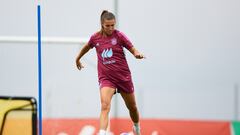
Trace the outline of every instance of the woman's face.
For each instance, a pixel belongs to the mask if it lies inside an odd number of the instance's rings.
[[[102,26],[103,30],[106,35],[111,35],[113,33],[116,21],[115,23],[115,19],[107,20],[105,19],[102,24]]]

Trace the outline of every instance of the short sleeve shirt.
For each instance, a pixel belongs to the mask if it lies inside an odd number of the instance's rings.
[[[92,35],[88,43],[89,46],[96,49],[98,61],[98,78],[100,83],[102,79],[107,79],[114,82],[120,82],[127,81],[131,80],[131,73],[129,69],[123,48],[130,50],[133,46],[129,39],[121,32],[117,30],[114,30],[112,34],[112,35],[104,37],[100,32],[98,32]]]

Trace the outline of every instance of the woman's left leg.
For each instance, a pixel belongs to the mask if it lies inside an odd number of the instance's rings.
[[[121,91],[120,93],[122,97],[123,98],[126,105],[129,111],[130,116],[132,120],[134,123],[138,123],[139,121],[139,114],[136,103],[135,98],[135,97],[134,93],[126,93]]]
[[[125,102],[126,105],[129,111],[130,116],[132,121],[133,121],[134,125],[134,131],[136,135],[141,135],[140,130],[139,118],[139,114],[136,103],[135,96],[133,92],[131,93],[126,93],[121,91],[120,93]]]

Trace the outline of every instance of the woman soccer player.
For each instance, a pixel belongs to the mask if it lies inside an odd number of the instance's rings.
[[[120,93],[129,111],[131,119],[133,122],[133,130],[136,135],[140,135],[139,113],[137,107],[135,99],[134,91],[134,87],[132,81],[131,73],[129,69],[123,49],[123,47],[129,50],[137,59],[141,59],[145,58],[132,44],[128,38],[121,32],[114,28],[116,22],[114,14],[105,10],[101,14],[101,30],[92,35],[88,43],[84,45],[76,59],[76,64],[78,69],[81,70],[83,66],[80,60],[93,46],[96,50],[98,59],[98,76],[100,91],[101,104],[100,123],[100,128],[99,135],[106,135],[106,131],[108,124],[109,119],[108,115],[110,110],[112,96],[117,92]]]

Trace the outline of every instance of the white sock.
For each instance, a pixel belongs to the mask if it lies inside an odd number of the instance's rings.
[[[140,123],[134,123],[134,127],[137,127],[135,128],[140,129]]]
[[[138,123],[134,123],[134,129],[137,135],[140,135],[140,124]]]
[[[101,129],[100,128],[99,135],[106,135],[106,131]]]

